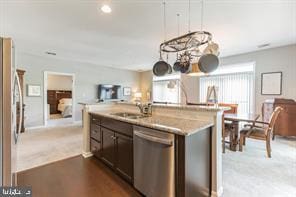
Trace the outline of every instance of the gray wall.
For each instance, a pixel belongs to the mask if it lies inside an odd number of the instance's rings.
[[[236,65],[242,63],[255,62],[255,109],[257,113],[261,113],[261,105],[266,99],[278,97],[285,98],[296,99],[296,44],[275,48],[269,49],[248,53],[226,57],[220,59],[220,66],[227,65]],[[275,72],[279,71],[283,72],[283,87],[281,96],[269,96],[261,95],[261,73],[268,72]],[[186,88],[188,96],[191,102],[197,102],[192,97],[199,97],[199,85],[196,81],[196,77],[192,77],[194,78],[188,82],[184,81]],[[142,83],[152,84],[148,81],[152,79],[152,71],[146,71],[141,74],[142,80],[141,78]],[[141,84],[142,87],[147,87],[145,84]],[[190,78],[190,76],[187,77]],[[194,82],[194,84],[191,83]]]
[[[255,105],[257,113],[261,113],[261,106],[263,102],[267,99],[272,98],[280,98],[278,97],[285,98],[296,99],[296,44],[282,47],[275,48],[258,51],[244,54],[227,57],[220,59],[221,65],[227,65],[236,64],[244,62],[255,62]],[[261,95],[261,73],[268,72],[276,72],[281,70],[283,73],[283,87],[281,96],[269,96]]]
[[[85,63],[62,60],[45,57],[41,57],[23,53],[19,53],[17,57],[17,67],[26,70],[25,77],[25,84],[37,84],[41,85],[42,93],[42,97],[29,97],[25,96],[24,100],[26,105],[25,112],[25,127],[31,127],[43,125],[44,112],[43,101],[43,89],[44,71],[48,71],[68,73],[75,73],[75,95],[76,103],[93,100],[97,98],[97,85],[101,83],[110,84],[119,84],[123,86],[131,87],[133,91],[138,91],[140,83],[140,74],[137,72],[106,67]],[[75,117],[76,121],[81,120],[81,105],[76,104]],[[128,97],[124,98],[128,100],[132,98]]]

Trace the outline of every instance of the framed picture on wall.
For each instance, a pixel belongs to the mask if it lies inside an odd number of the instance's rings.
[[[32,97],[37,97],[41,96],[41,86],[39,85],[29,85],[28,83],[27,88],[27,96]]]
[[[126,96],[130,96],[131,94],[131,88],[129,87],[124,87],[123,90],[123,95]]]
[[[261,76],[261,94],[264,95],[281,95],[282,93],[282,72],[270,72],[266,73],[262,73]]]

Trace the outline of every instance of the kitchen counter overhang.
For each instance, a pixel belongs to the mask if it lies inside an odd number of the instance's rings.
[[[146,127],[154,129],[179,135],[188,136],[205,129],[214,126],[214,125],[213,121],[207,120],[202,120],[179,118],[167,116],[157,115],[153,115],[149,117],[143,117],[136,119],[132,119],[115,115],[116,113],[125,112],[127,112],[121,109],[114,110],[110,109],[110,110],[95,111],[89,113],[95,115],[97,115],[129,123],[135,125]]]

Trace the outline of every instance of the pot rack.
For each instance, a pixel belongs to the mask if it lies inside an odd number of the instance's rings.
[[[173,67],[175,71],[180,71],[183,73],[189,73],[191,69],[191,73],[196,72],[202,72],[206,73],[211,72],[216,69],[219,64],[218,56],[219,54],[219,46],[212,41],[212,34],[209,32],[203,30],[203,16],[204,0],[201,0],[201,24],[200,31],[190,32],[190,21],[191,1],[189,0],[188,7],[189,16],[188,19],[188,29],[189,33],[179,36],[179,14],[177,14],[178,18],[178,37],[166,41],[166,4],[165,0],[164,0],[163,5],[163,11],[164,41],[160,44],[159,48],[159,52],[160,58],[158,62],[154,64],[153,69],[154,74],[158,76],[167,73],[172,70],[170,65],[164,61],[162,55],[165,54],[167,55],[167,61],[168,59],[168,53],[177,53],[177,59]],[[199,68],[198,70],[191,68],[191,62],[195,57],[198,61],[197,65]],[[206,44],[208,46],[201,47]]]
[[[162,52],[167,53],[174,53],[186,51],[194,52],[198,52],[191,55],[196,56],[198,57],[202,55],[199,50],[199,47],[212,41],[212,35],[210,32],[204,31],[194,31],[196,32],[191,32],[181,36],[172,39],[164,42],[160,44],[160,55],[162,55]]]

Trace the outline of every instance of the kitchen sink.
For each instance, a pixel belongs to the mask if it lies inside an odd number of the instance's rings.
[[[145,115],[134,113],[124,112],[121,112],[112,114],[113,115],[122,117],[130,119],[138,119],[146,117]]]

